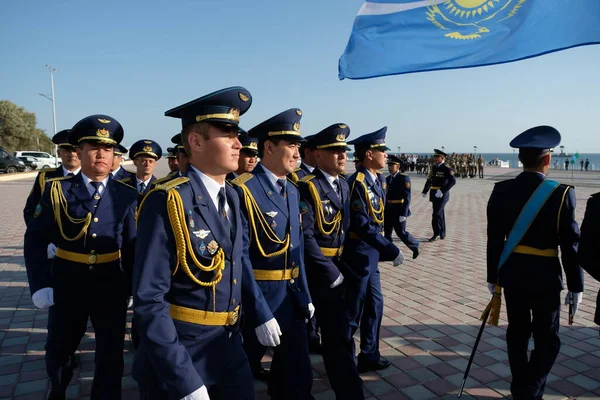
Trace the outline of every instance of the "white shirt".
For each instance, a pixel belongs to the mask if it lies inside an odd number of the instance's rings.
[[[120,164],[119,167],[115,170],[111,172],[111,175],[114,177],[122,168],[122,167]]]
[[[212,178],[206,175],[190,164],[188,167],[198,175],[205,186],[212,201],[214,205],[217,210],[219,209],[219,205],[218,196],[222,187],[225,191],[225,182],[222,184],[220,184]],[[229,207],[226,200],[225,205],[225,210],[228,214],[229,219]]]
[[[373,183],[377,184],[378,180],[378,179],[377,175],[374,174],[367,169],[365,169],[366,171],[370,176],[373,182]]]
[[[143,183],[144,183],[144,190],[147,189],[150,184],[150,180],[152,179],[152,176],[145,181],[140,180],[136,175],[136,180],[137,184],[136,185],[136,189],[139,189],[140,184]]]
[[[78,174],[81,169],[81,167],[80,167],[73,171],[70,171],[65,168],[64,165],[61,165],[61,166],[63,170],[63,176],[67,176],[69,173],[73,173],[73,175],[74,175]]]
[[[90,194],[92,197],[96,190],[93,185],[89,183],[93,181],[82,172],[81,175],[84,183],[87,189]],[[107,176],[103,181],[102,179],[101,183],[98,188],[98,191],[101,195],[107,185],[108,179],[109,181],[109,176]]]
[[[337,178],[330,175],[320,169],[320,170],[326,178],[332,188],[336,191],[336,188],[333,182],[338,179],[337,190],[341,190],[340,186],[339,185],[339,177]]]
[[[279,179],[283,179],[287,181],[286,177],[281,178],[277,176],[263,165],[264,164],[258,164],[268,173],[266,174],[273,186],[277,191],[279,193],[281,189],[281,186],[277,183]]]
[[[311,174],[314,171],[315,167],[311,166],[304,162],[301,163],[304,164]]]

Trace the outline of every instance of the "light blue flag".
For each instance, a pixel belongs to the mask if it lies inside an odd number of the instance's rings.
[[[525,59],[573,47],[600,43],[600,0],[375,0],[365,2],[356,18],[348,44],[339,61],[339,78],[362,79],[388,75],[425,71],[473,67],[503,63]]]

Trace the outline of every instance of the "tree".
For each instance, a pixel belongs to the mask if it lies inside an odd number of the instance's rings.
[[[0,100],[0,146],[9,152],[13,152],[19,150],[37,150],[52,153],[53,145],[50,138],[46,135],[44,130],[36,128],[37,119],[34,113],[28,112],[22,107],[19,107],[10,101],[4,100]]]

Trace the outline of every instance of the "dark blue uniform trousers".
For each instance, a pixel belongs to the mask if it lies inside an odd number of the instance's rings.
[[[384,224],[385,237],[392,242],[392,229],[396,234],[407,247],[412,251],[418,249],[419,243],[410,233],[406,231],[406,221],[400,222],[399,219],[399,215],[390,215],[389,218],[386,214]]]
[[[231,357],[225,368],[221,374],[221,379],[214,385],[207,386],[208,393],[211,400],[254,400],[254,385],[252,376],[247,357],[242,346],[242,339],[240,333],[233,333],[230,339],[232,343],[232,348],[224,350]],[[140,386],[139,392],[141,400],[170,400],[166,386],[162,384],[155,371],[151,367],[146,370],[145,380],[139,382]],[[210,368],[210,364],[205,367]]]
[[[347,315],[350,340],[360,326],[360,347],[361,351],[358,357],[369,361],[376,362],[380,360],[379,345],[379,337],[380,327],[383,315],[383,297],[381,289],[380,272],[377,265],[370,265],[368,274],[358,280],[352,279],[347,279],[346,293]]]
[[[127,294],[125,275],[117,266],[97,266],[95,270],[89,271],[87,266],[79,264],[74,267],[61,266],[53,270],[54,305],[49,309],[48,332],[46,347],[46,369],[51,380],[55,386],[62,369],[67,368],[70,358],[76,351],[82,338],[85,334],[89,318],[94,329],[96,345],[95,354],[95,374],[91,392],[91,399],[120,399],[124,364],[123,359],[124,340],[126,320]]]
[[[559,329],[560,301],[560,291],[556,290],[540,292],[536,291],[516,290],[505,289],[505,294],[508,322],[506,341],[512,377],[511,392],[515,400],[526,399],[542,399],[547,377],[559,353],[560,347]],[[528,345],[531,334],[533,334],[535,347],[528,360]]]
[[[293,321],[282,333],[280,345],[273,348],[274,352],[269,375],[268,388],[268,393],[272,400],[313,400],[311,393],[313,379],[312,370],[308,346],[306,323],[302,317]],[[244,338],[244,347],[251,366],[256,368],[266,351],[266,347],[259,343],[253,328],[245,327]]]
[[[323,358],[329,381],[337,399],[352,400],[361,400],[365,398],[362,387],[362,382],[358,374],[354,358],[354,348],[353,341],[348,335],[348,324],[346,316],[345,289],[345,282],[334,288],[324,288],[314,291],[313,299],[315,306],[315,312],[319,321],[322,321],[321,328],[323,347]]]
[[[443,239],[446,235],[445,213],[444,210],[445,206],[448,200],[443,197],[439,199],[435,198],[432,202],[433,209],[432,220],[432,225],[434,236],[439,236]]]

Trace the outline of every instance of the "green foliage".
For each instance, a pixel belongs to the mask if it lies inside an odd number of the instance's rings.
[[[53,154],[53,144],[50,139],[43,130],[36,128],[36,117],[34,113],[28,112],[22,107],[19,107],[10,101],[4,100],[0,100],[0,146],[11,153],[20,150],[35,150],[44,151]]]

